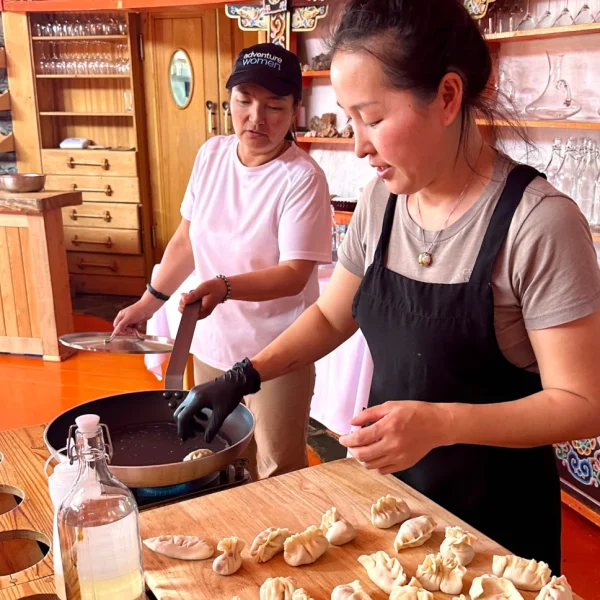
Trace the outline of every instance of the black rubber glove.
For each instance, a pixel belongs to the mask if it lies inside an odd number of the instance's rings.
[[[186,398],[173,414],[177,424],[178,434],[183,441],[195,435],[194,430],[195,423],[194,416],[200,417],[202,409],[207,408],[211,409],[212,413],[205,430],[205,440],[209,444],[221,428],[225,420],[242,401],[245,395],[253,394],[260,390],[261,381],[259,373],[255,370],[250,360],[247,358],[235,365],[221,376],[212,381],[193,387]]]

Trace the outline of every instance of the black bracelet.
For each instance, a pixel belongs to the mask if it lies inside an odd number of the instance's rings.
[[[147,291],[152,295],[158,299],[167,302],[170,298],[170,296],[164,294],[154,289],[150,283],[148,283],[146,287]]]
[[[231,294],[231,286],[229,281],[227,277],[221,274],[219,274],[214,278],[222,280],[225,283],[226,287],[226,294],[221,303],[225,302],[230,298]]]

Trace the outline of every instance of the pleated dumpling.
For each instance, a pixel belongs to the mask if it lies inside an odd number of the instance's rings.
[[[263,582],[260,588],[260,600],[292,600],[294,591],[296,589],[294,580],[290,577],[277,577],[273,578],[269,578]]]
[[[184,457],[183,461],[187,461],[194,460],[207,457],[213,455],[214,453],[211,449],[199,449],[194,451],[193,451]]]
[[[414,578],[406,585],[393,588],[388,600],[434,600],[434,597],[432,593],[424,589],[418,580]]]
[[[144,540],[144,544],[153,551],[171,558],[183,560],[204,560],[213,556],[215,549],[213,544],[205,540],[195,536],[173,535],[165,535],[157,537],[151,538]]]
[[[494,555],[492,563],[492,573],[498,577],[503,577],[509,580],[519,589],[529,591],[539,591],[550,581],[551,575],[551,571],[548,564],[533,559],[529,560],[513,555]]]
[[[231,575],[238,571],[242,564],[241,552],[245,545],[243,541],[236,537],[223,538],[218,544],[217,548],[222,554],[215,559],[213,563],[213,569],[217,574],[225,576]]]
[[[391,557],[385,551],[379,551],[371,555],[362,555],[357,558],[366,570],[371,581],[387,594],[391,593],[393,587],[397,587],[406,584],[407,577],[399,560]]]
[[[250,554],[257,562],[262,563],[267,562],[284,549],[284,543],[287,538],[291,536],[291,532],[287,529],[277,529],[271,527],[259,533],[254,540],[250,549]]]
[[[439,552],[437,555],[431,554],[427,555],[422,564],[417,567],[416,577],[425,589],[432,592],[441,591],[447,594],[458,594],[462,592],[463,584],[463,577],[466,572],[466,568],[458,563],[454,557],[446,560]]]
[[[325,553],[330,544],[321,529],[313,525],[301,533],[295,534],[287,538],[284,543],[284,560],[291,566],[299,566],[313,563],[321,556]]]
[[[307,592],[302,588],[298,588],[300,589],[295,590],[292,596],[292,600],[313,600],[313,599],[308,592]]]
[[[371,507],[371,521],[374,526],[383,529],[389,528],[410,518],[410,509],[404,500],[392,496],[389,494],[378,499]]]
[[[331,594],[331,600],[372,600],[370,596],[363,589],[358,580],[357,580],[349,584],[341,585],[334,588]]]
[[[512,582],[505,578],[500,578],[493,575],[483,575],[474,579],[471,586],[469,593],[471,600],[524,600],[522,596],[515,587]]]
[[[426,515],[423,515],[418,517],[410,519],[402,523],[395,540],[394,545],[396,552],[403,549],[421,546],[430,538],[437,525],[434,519]]]
[[[326,511],[322,518],[320,529],[321,528],[330,544],[337,546],[343,545],[353,540],[356,536],[356,530],[352,525],[341,516],[337,508],[333,507]]]
[[[477,540],[477,537],[457,526],[455,527],[446,527],[445,532],[445,538],[440,547],[440,553],[446,558],[455,558],[460,565],[467,566],[472,562],[475,554],[473,547],[473,542]]]
[[[561,576],[559,577],[553,576],[550,581],[550,582],[543,586],[536,598],[536,600],[573,600],[573,591],[565,576]]]

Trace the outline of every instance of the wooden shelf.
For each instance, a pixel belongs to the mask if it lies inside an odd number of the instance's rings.
[[[486,40],[490,43],[498,43],[513,42],[554,38],[563,37],[594,34],[600,33],[600,23],[592,23],[590,24],[574,25],[562,27],[557,27],[508,32],[504,33],[489,34],[485,36]]]
[[[5,111],[10,110],[11,107],[10,96],[9,90],[6,90],[6,91],[0,94],[0,111]]]
[[[311,137],[299,136],[297,139],[298,143],[312,144],[316,143],[323,144],[335,144],[350,145],[354,145],[354,138],[343,138],[339,137],[333,138],[323,138]]]
[[[325,70],[321,71],[303,71],[302,74],[303,78],[326,78],[330,77],[330,71],[328,70]]]
[[[49,111],[39,112],[40,116],[72,117],[134,117],[133,112],[111,112],[105,113],[83,112],[73,112]]]
[[[0,47],[0,68],[6,68],[7,65],[6,60],[6,52],[4,47]]]
[[[13,0],[2,0],[3,11],[22,12],[54,12],[83,11],[90,10],[90,0],[41,0],[35,1]],[[93,0],[93,10],[101,10],[118,11],[136,9],[153,9],[185,6],[212,5],[218,4],[213,0]],[[228,4],[238,4],[248,0],[229,0]]]
[[[4,137],[1,133],[0,136],[0,153],[12,152],[15,150],[14,137],[14,133],[10,133]]]
[[[84,36],[35,36],[31,38],[34,41],[74,41],[83,40],[81,41],[90,40],[127,40],[129,36],[125,35],[86,35]]]
[[[554,121],[533,120],[529,121],[519,121],[514,123],[514,125],[529,128],[571,129],[600,130],[600,120],[596,121],[572,121],[568,120]],[[506,121],[497,121],[494,126],[505,127],[513,125],[513,123]],[[489,121],[482,119],[477,119],[476,121],[477,125],[484,126],[491,126]]]
[[[77,75],[59,74],[36,74],[36,79],[130,79],[130,74],[81,74]]]

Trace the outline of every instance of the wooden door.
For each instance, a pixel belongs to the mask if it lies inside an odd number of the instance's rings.
[[[146,17],[144,42],[145,54],[145,83],[148,119],[150,170],[156,246],[155,257],[158,262],[170,238],[181,220],[180,207],[198,150],[209,137],[217,134],[219,130],[219,113],[218,108],[219,94],[217,25],[217,12],[213,8],[192,13],[168,14],[150,14]],[[171,90],[169,76],[171,60],[174,54],[182,49],[186,53],[191,64],[192,78],[191,96],[186,107],[178,106]],[[207,102],[212,102],[215,106],[209,127]]]

